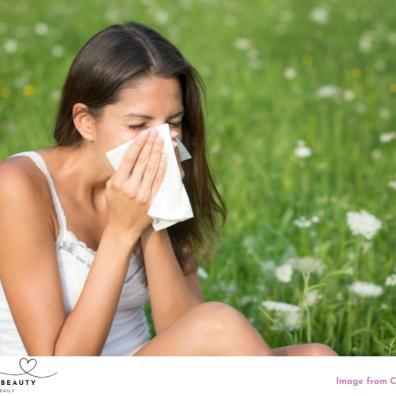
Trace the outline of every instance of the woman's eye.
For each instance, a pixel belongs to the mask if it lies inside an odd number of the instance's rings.
[[[140,129],[145,127],[145,124],[141,124],[139,125],[129,125],[128,127],[131,129]],[[180,120],[179,122],[171,123],[169,123],[170,126],[174,128],[178,128],[181,127],[182,123]]]
[[[144,127],[144,124],[140,124],[142,125],[129,125],[128,127],[131,129],[139,129]]]
[[[171,123],[169,123],[172,127],[177,128],[181,127],[182,126],[182,122],[180,120],[179,122]]]

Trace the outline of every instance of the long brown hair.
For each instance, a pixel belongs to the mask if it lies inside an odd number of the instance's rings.
[[[54,126],[53,135],[58,146],[80,146],[84,140],[74,126],[72,111],[74,104],[80,102],[85,104],[94,117],[99,118],[104,106],[117,102],[121,90],[127,87],[131,87],[141,78],[155,75],[165,77],[176,77],[181,85],[185,112],[182,121],[182,141],[193,158],[182,162],[185,175],[183,181],[193,209],[194,218],[175,224],[167,229],[176,255],[184,274],[195,272],[201,260],[210,261],[213,256],[213,243],[219,234],[215,214],[221,214],[223,226],[227,216],[226,204],[217,189],[209,169],[206,157],[205,124],[201,96],[205,99],[205,86],[197,70],[191,66],[176,47],[156,31],[140,23],[134,22],[127,22],[122,24],[114,24],[95,34],[80,50],[71,65],[63,87],[59,107]]]

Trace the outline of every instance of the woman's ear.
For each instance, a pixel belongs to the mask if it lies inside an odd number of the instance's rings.
[[[96,141],[96,131],[94,119],[87,106],[81,103],[76,103],[73,107],[73,121],[75,126],[77,130],[84,139],[90,142]]]

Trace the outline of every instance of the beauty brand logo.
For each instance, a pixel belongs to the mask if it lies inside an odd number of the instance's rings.
[[[32,359],[22,358],[19,361],[19,366],[22,372],[6,372],[0,371],[0,393],[14,392],[14,388],[8,388],[14,386],[27,386],[32,387],[36,386],[37,379],[42,379],[51,377],[57,374],[57,372],[47,375],[38,375],[32,373],[37,365],[37,360],[33,358]],[[17,377],[24,376],[25,374],[34,378],[14,378]],[[7,388],[1,388],[4,386],[7,386]]]

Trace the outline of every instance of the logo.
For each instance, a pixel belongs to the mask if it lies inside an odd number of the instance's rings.
[[[57,372],[45,375],[42,373],[37,373],[36,367],[37,365],[37,360],[33,358],[32,359],[22,358],[19,361],[19,367],[22,372],[6,372],[0,371],[0,393],[4,392],[14,392],[14,388],[2,388],[2,386],[24,386],[35,387],[37,381],[54,376]],[[27,374],[29,378],[25,378]]]

